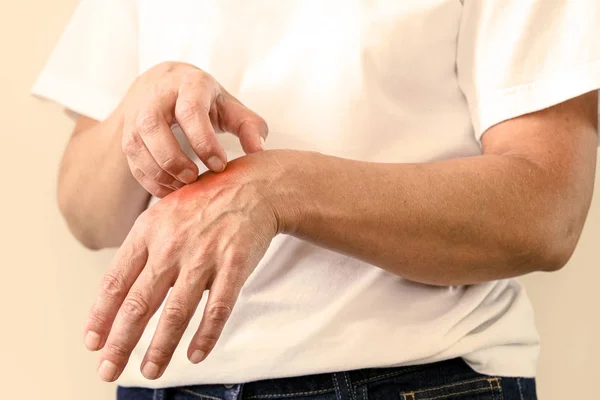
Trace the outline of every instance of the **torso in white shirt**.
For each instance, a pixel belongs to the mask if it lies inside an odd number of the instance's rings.
[[[81,114],[102,120],[117,106],[134,77],[162,61],[185,61],[208,71],[231,93],[266,119],[271,130],[266,147],[316,151],[335,156],[375,162],[416,163],[481,155],[480,136],[493,124],[556,104],[600,87],[599,5],[596,0],[557,0],[548,8],[544,0],[252,0],[83,0],[33,90]],[[254,380],[363,368],[422,364],[461,356],[480,374],[534,377],[539,345],[530,302],[515,279],[465,286],[435,287],[408,281],[381,269],[283,234],[274,239],[266,254],[245,285],[217,346],[203,363],[190,364],[185,351],[200,320],[204,298],[166,372],[157,382],[144,379],[138,368],[153,335],[160,312],[153,317],[118,382],[122,385],[157,387],[209,383],[239,383]],[[233,136],[220,135],[230,160],[243,155]],[[175,131],[188,153],[193,156],[180,131]]]
[[[140,7],[141,71],[165,60],[184,60],[210,72],[225,88],[268,121],[270,129],[267,147],[311,150],[342,157],[379,162],[423,162],[480,154],[480,146],[474,134],[467,105],[458,83],[455,70],[456,44],[461,12],[459,1],[349,1],[342,7],[336,2],[308,1],[201,2],[189,0]],[[373,266],[315,246],[292,237],[282,235],[274,239],[266,255],[245,286],[215,350],[201,365],[191,365],[184,352],[202,315],[196,315],[164,376],[155,383],[143,379],[138,367],[149,344],[160,312],[150,323],[119,382],[123,385],[171,385],[238,382],[268,378],[361,368],[426,363],[462,355],[472,367],[482,373],[533,376],[539,344],[529,303],[516,281],[504,281],[464,287],[434,287],[410,282]],[[231,159],[242,155],[234,137],[221,137]],[[177,22],[156,30],[157,19]]]

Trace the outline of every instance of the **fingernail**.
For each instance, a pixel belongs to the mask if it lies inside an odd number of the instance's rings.
[[[195,364],[196,364],[203,360],[205,354],[203,351],[199,350],[194,350],[192,354],[191,353],[190,361]]]
[[[116,377],[118,370],[117,372],[117,367],[115,364],[108,360],[103,360],[98,370],[98,374],[100,378],[104,381],[108,382],[112,382]]]
[[[260,140],[260,145],[262,150],[265,150],[266,149],[266,145],[265,140],[261,135]]]
[[[184,184],[177,180],[173,180],[171,183],[171,186],[176,190],[181,188],[185,185]]]
[[[193,183],[197,179],[197,175],[191,170],[190,169],[186,169],[180,173],[177,177],[179,180],[183,182],[188,184]]]
[[[155,379],[158,377],[160,369],[158,365],[152,362],[146,362],[143,367],[142,370],[143,375],[148,379]]]
[[[207,161],[208,166],[212,171],[216,172],[220,172],[224,170],[225,166],[223,162],[216,156],[211,156]]]
[[[98,350],[100,345],[101,339],[100,335],[95,332],[91,331],[88,331],[85,336],[84,340],[84,344],[87,349],[91,351],[95,351]]]

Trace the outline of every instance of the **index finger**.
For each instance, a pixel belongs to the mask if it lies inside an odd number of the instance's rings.
[[[246,155],[265,150],[265,141],[268,135],[268,126],[265,120],[256,113],[247,107],[224,89],[222,89],[223,94],[218,98],[218,106],[222,127],[221,128],[237,136]]]
[[[217,139],[216,135],[209,116],[212,100],[212,95],[206,92],[210,89],[202,87],[200,83],[184,85],[180,87],[176,106],[175,107],[175,115],[178,123],[187,137],[192,148],[202,162],[213,172],[219,172],[223,171],[227,162],[227,156],[223,148]]]
[[[89,314],[84,334],[84,344],[88,350],[93,351],[101,349],[105,343],[116,315],[129,290],[144,267],[148,256],[147,247],[143,244],[138,242],[134,235],[130,233],[114,257],[102,280],[100,292]]]
[[[174,178],[185,184],[193,183],[196,179],[198,175],[198,169],[194,162],[185,154],[171,129],[170,124],[165,115],[169,113],[169,110],[162,110],[155,108],[150,108],[140,113],[136,118],[133,129],[135,129],[158,166]],[[154,107],[168,107],[173,105],[167,103],[155,105]]]

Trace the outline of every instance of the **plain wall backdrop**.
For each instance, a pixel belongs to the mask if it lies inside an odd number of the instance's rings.
[[[25,0],[13,1],[3,0],[0,15],[0,167],[1,175],[0,220],[0,378],[2,399],[91,400],[114,398],[115,385],[100,382],[96,377],[96,356],[83,350],[82,331],[88,309],[94,298],[102,272],[114,251],[91,252],[82,248],[70,235],[58,212],[55,197],[57,170],[62,151],[70,135],[73,123],[58,106],[35,99],[28,94],[31,85],[53,48],[76,5],[77,0]],[[537,322],[542,338],[542,353],[539,365],[538,383],[540,399],[546,400],[598,398],[598,380],[600,352],[600,239],[600,180],[597,179],[594,202],[576,253],[565,269],[551,274],[536,273],[523,278],[537,313]]]

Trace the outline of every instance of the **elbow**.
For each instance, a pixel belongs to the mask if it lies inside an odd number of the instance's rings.
[[[97,251],[106,248],[102,243],[94,232],[77,216],[70,213],[61,212],[67,224],[68,229],[76,240],[88,250]]]
[[[560,232],[555,234],[550,238],[541,259],[543,260],[540,266],[540,271],[547,272],[554,272],[559,270],[566,266],[574,253],[583,229],[583,223],[579,224],[569,224]]]
[[[89,250],[97,251],[107,247],[103,245],[97,232],[91,224],[92,219],[88,217],[88,212],[82,207],[65,195],[59,190],[58,197],[58,207],[66,223],[68,228],[71,233],[79,243]]]
[[[568,262],[572,256],[575,250],[577,241],[574,241],[570,238],[556,238],[550,241],[539,251],[536,264],[531,265],[530,270],[544,272],[555,272],[562,269]]]
[[[93,251],[98,251],[107,247],[102,245],[92,236],[84,231],[79,231],[73,228],[69,224],[69,229],[78,242],[82,245],[87,249]]]
[[[524,246],[518,254],[522,255],[520,262],[525,273],[532,272],[553,272],[558,271],[565,267],[572,256],[575,250],[582,232],[588,207],[577,215],[570,215],[554,216],[554,218],[546,218],[536,224],[529,225],[535,227],[529,233],[528,239],[523,241]]]
[[[91,237],[84,234],[78,233],[77,234],[74,230],[70,229],[71,232],[76,239],[81,244],[87,249],[93,251],[97,251],[101,250],[107,247],[100,245]]]

